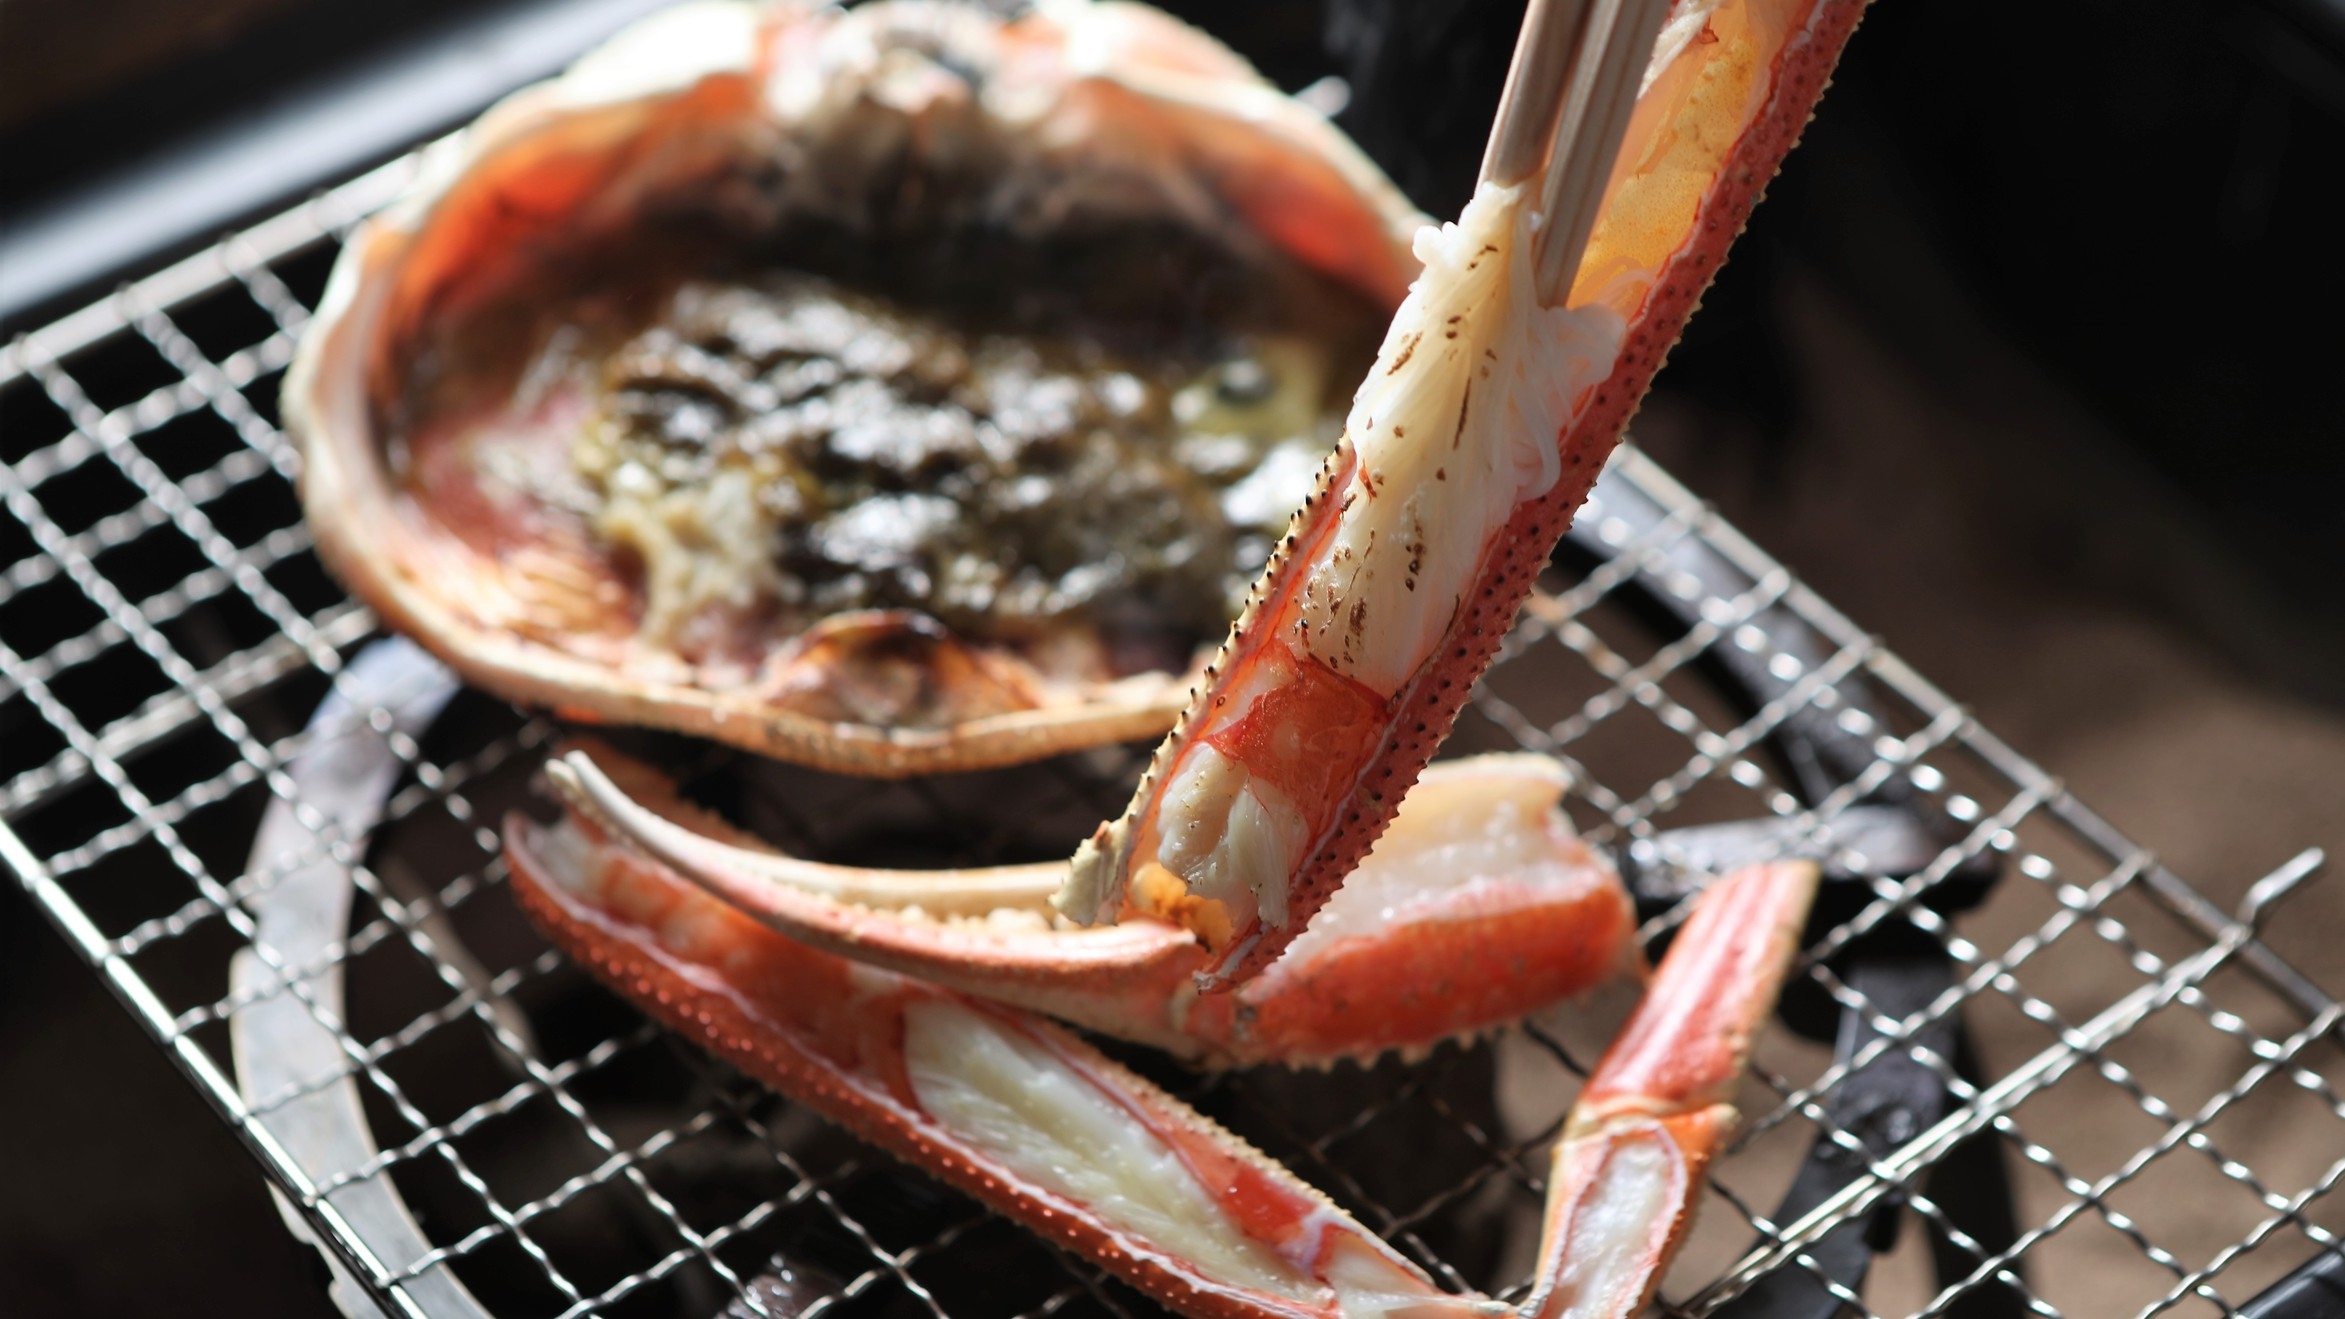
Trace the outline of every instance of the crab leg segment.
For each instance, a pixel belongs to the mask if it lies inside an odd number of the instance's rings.
[[[1486,756],[1433,766],[1353,880],[1276,967],[1231,995],[1199,995],[1193,981],[1208,957],[1189,932],[1156,920],[1085,929],[1052,924],[1045,900],[1065,865],[951,872],[899,872],[824,866],[773,853],[679,804],[655,772],[600,751],[571,753],[549,764],[549,776],[575,812],[772,928],[831,953],[1030,1009],[1211,1064],[1314,1062],[1429,1046],[1451,1036],[1499,1025],[1591,987],[1636,964],[1632,907],[1615,874],[1573,834],[1556,806],[1566,781],[1560,764],[1539,756]]]
[[[1489,1303],[1449,1295],[1308,1186],[1237,1139],[1064,1032],[1028,1015],[829,956],[783,937],[653,863],[574,823],[547,828],[514,818],[505,829],[516,897],[559,946],[650,1013],[752,1075],[1063,1246],[1088,1256],[1163,1304],[1193,1315],[1332,1319],[1336,1316],[1465,1314],[1490,1309]]]
[[[1415,249],[1424,266],[1348,416],[1346,435],[1126,814],[1081,848],[1058,907],[1085,924],[1145,914],[1183,923],[1213,950],[1207,984],[1247,979],[1270,965],[1367,851],[1451,725],[1750,207],[1808,115],[1863,0],[1730,0],[1680,5],[1636,112],[1566,307],[1539,305],[1530,242],[1542,220],[1524,186],[1485,183],[1455,223],[1420,232]]]
[[[1078,856],[1063,909],[1090,920],[1110,898],[1113,866],[1128,867],[1126,894],[1136,910],[1182,921],[1215,950],[1244,961],[1256,947],[1274,952],[1309,919],[1288,887],[1294,870],[1329,845],[1389,732],[1388,723],[1410,681],[1439,656],[1461,600],[1471,592],[1483,546],[1501,531],[1516,504],[1552,491],[1563,471],[1553,438],[1619,345],[1623,323],[1607,308],[1575,312],[1539,308],[1531,285],[1533,213],[1521,188],[1485,188],[1456,224],[1421,232],[1417,252],[1427,269],[1403,307],[1347,422],[1346,441],[1283,553],[1286,560],[1257,596],[1217,669],[1216,700],[1196,707],[1163,771],[1160,804]],[[1549,346],[1536,376],[1514,344]]]
[[[1730,1098],[1748,1059],[1753,1036],[1770,1011],[1792,958],[1819,876],[1809,863],[1784,863],[1741,870],[1707,890],[1656,973],[1648,994],[1605,1054],[1577,1102],[1554,1154],[1537,1289],[1523,1311],[1529,1319],[1626,1319],[1649,1301],[1690,1221],[1708,1163],[1723,1146],[1738,1118]]]

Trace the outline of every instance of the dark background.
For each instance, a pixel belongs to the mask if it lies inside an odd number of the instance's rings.
[[[2154,619],[2215,672],[2308,710],[2345,710],[2345,420],[2340,420],[2339,241],[2345,230],[2345,4],[2337,0],[2031,0],[2023,5],[1881,0],[1851,44],[1837,83],[1657,387],[1651,414],[1683,440],[1665,456],[1700,490],[1713,463],[1734,517],[1797,524],[1802,474],[1838,460],[1803,448],[1841,369],[1790,362],[1785,323],[1823,299],[1885,360],[1950,410],[1994,415],[2013,377],[1980,361],[2017,361],[2065,420],[2055,481],[2032,428],[1965,428],[1961,469],[1984,473],[1968,515],[1997,540],[1998,579],[2115,601]],[[286,1237],[237,1142],[11,884],[0,888],[0,1309],[31,1315],[328,1314],[317,1266]],[[139,171],[290,107],[493,7],[436,0],[373,6],[314,0],[7,0],[0,11],[0,265],[12,236]],[[1471,182],[1520,1],[1200,0],[1171,6],[1234,42],[1289,87],[1340,72],[1355,91],[1343,121],[1431,213],[1452,214]],[[1936,581],[1871,581],[1885,605],[1869,611],[1832,580],[1824,587],[1865,622],[1928,616]],[[22,331],[105,290],[88,282],[13,311],[0,327]],[[1761,533],[1813,578],[1867,550],[1842,536],[1808,560]],[[1933,492],[1890,482],[1868,495],[1886,526]],[[233,215],[188,235],[159,224],[155,261],[214,238]],[[256,217],[325,180],[294,179],[236,203]],[[1929,625],[1889,634],[1933,674]],[[1993,628],[1963,615],[1938,631]]]

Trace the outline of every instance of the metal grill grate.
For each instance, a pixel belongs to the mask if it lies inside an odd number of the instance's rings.
[[[549,728],[477,697],[457,696],[465,717],[418,722],[352,663],[378,629],[317,567],[289,483],[299,464],[276,420],[275,389],[343,233],[409,179],[400,160],[0,349],[0,855],[259,1157],[287,1203],[360,1289],[391,1313],[714,1313],[780,1257],[837,1279],[835,1313],[1135,1314],[1146,1302],[670,1040],[549,951],[509,907],[492,829],[499,810],[522,801]],[[1623,451],[1582,525],[1616,555],[1585,575],[1558,571],[1461,722],[1458,747],[1531,746],[1579,767],[1570,808],[1598,843],[1630,853],[1680,824],[1771,815],[1822,828],[1876,787],[1902,778],[1965,833],[1911,880],[1879,882],[1817,951],[1794,992],[1858,1015],[1880,1033],[1850,1060],[1776,1026],[1741,1100],[1749,1121],[1664,1292],[1688,1314],[1714,1311],[1771,1269],[1815,1271],[1815,1242],[1884,1198],[1906,1203],[1908,1232],[1859,1293],[1830,1285],[1851,1314],[1957,1314],[1991,1292],[2039,1314],[2221,1314],[2338,1239],[2339,1210],[2323,1198],[2345,1172],[2338,1006],[1632,451]],[[1361,1073],[1188,1077],[1137,1061],[1339,1198],[1449,1283],[1520,1295],[1549,1139],[1616,1011],[1599,1006]],[[846,787],[856,810],[760,821],[799,849],[836,852],[857,818],[918,831],[961,862],[1046,853],[1119,803],[1137,754],[1126,749],[999,776]],[[1797,1222],[1767,1220],[1854,1067],[1899,1051],[1947,1079],[1959,1106]],[[1952,958],[1954,987],[1917,1012],[1884,1015],[1824,959],[1887,923],[1907,922]],[[399,772],[370,843],[304,756],[331,740],[305,726],[329,693],[357,708],[336,736],[378,740]],[[1824,718],[1870,747],[1871,764],[1811,808],[1763,754],[1765,738],[1790,718]],[[1981,1241],[1933,1174],[1983,1157],[2008,1163],[2016,1191],[2016,1240]],[[322,874],[349,908],[315,948],[280,946],[270,903]],[[240,1058],[236,1023],[263,1008],[289,1012],[311,1051],[298,1067]],[[1757,660],[1782,686],[1754,715],[1733,708],[1699,670],[1729,651]],[[1949,918],[1918,901],[1976,857],[1996,858],[2006,876],[1980,908]],[[1681,637],[1654,636],[1620,597],[1639,578],[1700,619]],[[320,1143],[316,1114],[339,1103],[363,1121],[365,1140]],[[1959,1015],[1978,1058],[1942,1057],[1930,1027]],[[1685,544],[1701,545],[1732,589],[1679,570]],[[1606,507],[1627,498],[1659,506],[1659,521],[1633,525]],[[1011,828],[982,806],[1009,790],[1030,807]],[[247,863],[265,818],[295,844]]]

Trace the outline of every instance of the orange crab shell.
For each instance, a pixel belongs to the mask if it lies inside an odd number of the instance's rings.
[[[573,526],[494,496],[428,454],[394,477],[389,452],[409,450],[398,416],[409,372],[468,318],[530,280],[615,249],[646,208],[683,195],[754,210],[735,182],[787,132],[773,105],[792,83],[825,77],[844,26],[937,21],[944,8],[902,3],[837,12],[719,2],[686,6],[628,30],[559,79],[519,92],[430,155],[416,191],[352,236],[286,381],[284,411],[305,459],[300,490],[321,557],[354,594],[480,687],[586,721],[665,727],[833,771],[894,777],[1017,763],[1068,750],[1159,735],[1174,724],[1191,675],[1152,671],[1109,682],[1048,675],[1010,651],[955,638],[922,616],[895,611],[828,620],[770,648],[753,679],[711,686],[674,655],[634,636],[627,590]],[[956,8],[953,23],[992,22],[997,77],[1055,81],[1056,108],[1037,128],[1057,161],[1082,149],[1139,154],[1208,199],[1223,220],[1388,307],[1397,304],[1415,267],[1407,240],[1422,219],[1335,128],[1283,96],[1212,38],[1140,5],[1107,3],[999,22]]]
[[[1589,493],[1659,370],[1761,196],[1806,124],[1868,0],[1816,0],[1803,33],[1790,40],[1777,56],[1779,69],[1763,108],[1716,167],[1715,180],[1696,212],[1692,237],[1669,260],[1639,315],[1633,319],[1612,371],[1561,440],[1564,475],[1546,495],[1519,508],[1489,548],[1478,593],[1463,602],[1451,652],[1409,686],[1393,719],[1387,751],[1363,778],[1363,791],[1373,801],[1397,803],[1447,737],[1468,690],[1492,661],[1551,554]],[[1298,885],[1305,919],[1358,863],[1389,816],[1389,807],[1376,816],[1354,810],[1338,827],[1330,847]],[[1592,266],[1582,268],[1581,288],[1603,273]],[[1622,207],[1609,203],[1603,220],[1617,224]]]
[[[1344,721],[1365,731],[1342,746],[1317,749],[1338,787],[1311,799],[1328,820],[1286,886],[1287,923],[1273,931],[1257,925],[1213,939],[1219,955],[1208,976],[1217,987],[1245,981],[1270,966],[1372,847],[1409,788],[1445,740],[1475,683],[1492,661],[1557,543],[1593,486],[1645,393],[1762,193],[1803,128],[1868,0],[1740,0],[1708,11],[1701,57],[1676,59],[1639,103],[1568,304],[1604,304],[1623,314],[1628,330],[1609,372],[1578,406],[1558,438],[1562,474],[1545,494],[1522,502],[1484,546],[1479,566],[1445,634],[1446,645],[1378,709],[1343,709]],[[1358,464],[1348,438],[1328,462],[1181,720],[1159,749],[1123,821],[1103,828],[1088,847],[1108,869],[1148,864],[1131,860],[1175,762],[1201,728],[1211,725],[1221,699],[1285,642],[1272,630],[1291,598],[1307,586],[1312,548],[1332,536]],[[1204,935],[1216,935],[1212,921],[1183,920]],[[1311,722],[1323,734],[1335,720],[1322,714]],[[1153,909],[1134,899],[1127,908],[1146,915]],[[1128,893],[1146,897],[1136,873]],[[1079,898],[1069,910],[1088,920]]]
[[[542,830],[516,817],[504,829],[512,892],[521,908],[557,946],[658,1020],[746,1073],[1056,1243],[1104,1266],[1163,1306],[1204,1319],[1339,1319],[1340,1309],[1232,1285],[1134,1236],[1085,1204],[1022,1183],[923,1108],[905,1070],[906,1005],[928,999],[952,1001],[1037,1044],[1122,1103],[1129,1119],[1175,1152],[1257,1239],[1317,1242],[1319,1257],[1346,1250],[1379,1258],[1424,1315],[1471,1313],[1469,1302],[1444,1295],[1418,1270],[1352,1225],[1321,1195],[1241,1140],[1045,1020],[855,965],[787,939],[640,858],[614,852],[606,863],[625,872],[599,905],[564,890],[541,851]]]
[[[849,961],[786,937],[650,859],[616,845],[588,818],[547,829],[514,816],[504,830],[514,897],[555,944],[647,1013],[783,1093],[1184,1313],[1203,1316],[1488,1315],[1508,1309],[1475,1294],[1450,1295],[1315,1190],[1220,1127],[1056,1027],[1018,1008]],[[1646,998],[1584,1087],[1555,1152],[1538,1266],[1524,1313],[1545,1317],[1640,1314],[1689,1225],[1707,1167],[1736,1123],[1729,1095],[1793,958],[1818,875],[1812,864],[1755,866],[1710,885],[1655,975]],[[1082,1138],[1041,1162],[992,1129],[998,1117],[945,1102],[934,1052],[921,1086],[917,1016],[951,1013],[952,1037],[1012,1036],[1047,1060],[1008,1080],[1042,1094],[1068,1084],[1105,1103],[1121,1136],[1081,1121]],[[1120,1211],[1116,1200],[1068,1186],[1060,1159],[1095,1166],[1126,1136],[1166,1157],[1152,1174],[1202,1191],[1201,1216],[1274,1253],[1287,1277],[1316,1284],[1275,1294],[1226,1271],[1226,1252],[1187,1253],[1179,1223]]]
[[[774,852],[715,816],[679,799],[674,782],[654,768],[583,739],[548,765],[573,819],[613,835],[731,907],[806,947],[962,993],[1017,1006],[1213,1067],[1369,1061],[1388,1051],[1412,1052],[1498,1027],[1641,969],[1632,900],[1607,862],[1550,819],[1523,831],[1539,838],[1535,855],[1571,878],[1529,885],[1497,868],[1484,877],[1489,885],[1401,915],[1388,910],[1375,933],[1356,931],[1295,952],[1235,993],[1198,995],[1194,979],[1209,956],[1188,931],[1152,920],[1072,930],[939,921],[801,888],[751,869],[744,859],[761,854],[804,872],[884,874],[805,863]],[[1052,873],[1064,865],[1043,864],[979,872],[921,871],[934,903],[971,874]],[[599,797],[582,774],[622,794],[623,803]],[[679,850],[669,833],[692,840]]]

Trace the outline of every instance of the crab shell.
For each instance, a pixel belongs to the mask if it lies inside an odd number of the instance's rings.
[[[582,738],[547,763],[547,779],[576,820],[800,945],[944,988],[1027,1009],[1208,1067],[1369,1062],[1388,1051],[1417,1056],[1442,1042],[1486,1032],[1623,976],[1643,977],[1633,902],[1611,865],[1573,832],[1559,805],[1570,775],[1552,758],[1524,753],[1461,758],[1430,770],[1337,909],[1325,912],[1316,940],[1298,945],[1272,970],[1231,994],[1199,995],[1194,979],[1207,954],[1187,930],[1152,920],[1074,930],[1043,925],[1037,908],[1064,873],[1065,862],[966,870],[896,871],[825,865],[788,856],[684,801],[660,770]]]
[[[791,939],[575,818],[553,829],[509,818],[505,845],[515,899],[560,949],[652,1017],[810,1109],[981,1201],[988,1209],[1084,1257],[1177,1312],[1216,1319],[1338,1319],[1524,1316],[1528,1319],[1627,1319],[1644,1311],[1704,1196],[1704,1173],[1737,1124],[1731,1097],[1795,954],[1818,872],[1807,862],[1752,867],[1708,886],[1638,1007],[1588,1080],[1555,1147],[1533,1291],[1520,1309],[1472,1293],[1452,1295],[1306,1181],[1080,1039],[1023,1009],[848,960]]]
[[[1806,122],[1868,0],[1675,0],[1570,293],[1533,335],[1507,309],[1531,306],[1528,186],[1486,180],[1457,223],[1427,236],[1428,270],[1398,315],[1335,451],[1124,815],[1083,844],[1057,906],[1079,922],[1152,915],[1187,924],[1214,948],[1210,985],[1241,982],[1268,968],[1369,850],[1412,784],[1448,735],[1747,217]],[[1491,372],[1524,384],[1501,403],[1472,391]],[[1501,270],[1520,285],[1512,298],[1485,294]],[[1413,388],[1416,408],[1396,410]]]
[[[782,207],[835,204],[839,163],[876,170],[913,152],[952,153],[981,127],[1005,172],[987,216],[1033,230],[1068,212],[1178,219],[1239,252],[1277,253],[1391,308],[1416,270],[1407,241],[1422,219],[1343,136],[1206,35],[1138,4],[1054,4],[1007,23],[974,7],[898,1],[851,11],[727,3],[687,4],[634,26],[557,78],[517,93],[431,153],[415,191],[353,234],[287,378],[284,412],[303,455],[301,496],[323,560],[367,605],[485,689],[584,720],[670,728],[833,771],[894,777],[997,765],[1166,732],[1179,714],[1190,676],[1157,672],[1108,681],[1049,674],[1016,652],[958,639],[924,616],[898,611],[834,616],[768,648],[754,674],[716,681],[636,631],[630,590],[575,526],[485,494],[483,482],[411,458],[400,415],[419,362],[445,364],[468,317],[503,315],[541,286],[576,288],[582,270],[615,260],[644,216],[684,211],[748,234]]]

